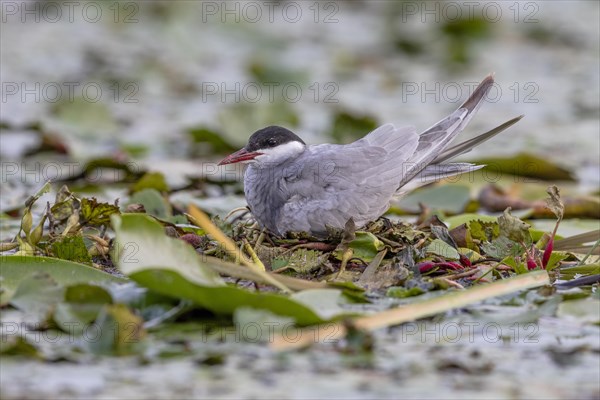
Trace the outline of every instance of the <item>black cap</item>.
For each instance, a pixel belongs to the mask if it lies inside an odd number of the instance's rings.
[[[276,147],[280,145],[295,141],[299,142],[305,145],[305,142],[299,137],[288,129],[278,126],[268,126],[253,133],[249,139],[245,149],[250,152],[258,151],[258,150]]]

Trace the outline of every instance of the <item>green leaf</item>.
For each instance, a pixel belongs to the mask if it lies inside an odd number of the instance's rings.
[[[147,213],[161,219],[168,220],[172,215],[172,210],[167,200],[155,189],[144,189],[137,192],[130,197],[128,204],[142,204]]]
[[[108,291],[102,287],[96,285],[86,284],[74,284],[66,287],[64,301],[72,303],[82,303],[105,304],[109,304],[113,302],[112,297]]]
[[[51,214],[53,219],[57,221],[61,221],[65,220],[75,212],[73,203],[76,201],[73,197],[70,197],[65,200],[60,201],[55,203],[50,209]]]
[[[385,245],[373,234],[369,232],[359,231],[355,233],[355,239],[348,243],[348,247],[353,249],[353,258],[358,258],[366,262],[370,262]],[[338,250],[334,254],[338,259],[342,259],[342,252]]]
[[[136,182],[132,185],[131,189],[131,193],[135,193],[141,191],[145,189],[154,189],[160,192],[168,192],[169,188],[167,183],[163,174],[159,172],[147,172]]]
[[[452,229],[466,223],[470,223],[471,221],[492,222],[497,223],[497,218],[493,216],[467,213],[464,214],[458,215],[444,219],[444,222],[448,224],[450,229]]]
[[[532,240],[529,231],[530,225],[511,215],[509,206],[504,212],[503,215],[498,217],[498,222],[501,236],[508,238],[508,239],[517,243],[522,243],[529,244]]]
[[[560,262],[561,261],[569,257],[568,253],[563,252],[553,251],[550,256],[548,263],[546,266],[546,270],[550,271],[556,268]]]
[[[391,287],[386,291],[386,296],[396,298],[404,298],[417,296],[422,294],[426,292],[418,286],[416,286],[409,289],[400,286],[398,287]]]
[[[530,272],[524,262],[517,262],[514,256],[508,256],[510,257],[505,257],[501,262],[501,264],[504,264],[510,266],[514,269],[517,274],[524,274]]]
[[[72,261],[80,263],[91,263],[92,261],[91,257],[89,254],[81,234],[77,234],[77,235],[60,237],[59,240],[52,243],[52,252],[55,257],[60,259]]]
[[[65,286],[77,283],[87,283],[120,282],[124,282],[125,280],[106,273],[86,265],[80,264],[74,262],[47,257],[33,256],[0,256],[0,285],[2,292],[0,299],[0,304],[5,305],[12,296],[19,285],[21,281],[39,272],[46,273],[55,281],[59,284]]]
[[[478,252],[468,248],[457,248],[458,252],[463,255],[467,257],[471,262],[474,262],[485,259],[485,257],[481,256]]]
[[[214,131],[206,127],[197,127],[188,130],[188,133],[191,137],[192,141],[196,143],[209,144],[210,148],[206,150],[211,150],[210,154],[215,154],[230,153],[237,149],[226,141],[221,133]]]
[[[440,239],[434,239],[429,245],[426,250],[427,253],[433,254],[437,255],[446,259],[458,260],[460,257],[458,252],[456,249]]]
[[[495,221],[486,222],[479,220],[469,221],[468,225],[472,238],[482,241],[486,241],[490,242],[495,239],[500,235],[500,231],[499,224]]]
[[[505,237],[499,237],[491,242],[481,244],[482,252],[487,256],[502,259],[509,256],[514,257],[519,256],[524,253],[524,248],[520,244],[516,243]]]
[[[109,224],[111,215],[120,213],[118,206],[107,203],[100,203],[94,198],[89,199],[84,197],[81,201],[81,224],[83,225],[100,226]]]
[[[93,177],[92,181],[97,180],[100,173],[97,171],[102,170],[110,169],[114,170],[114,177],[119,179],[119,181],[126,181],[128,182],[134,179],[138,179],[142,173],[136,168],[132,168],[136,165],[115,160],[114,158],[108,157],[104,157],[102,158],[96,158],[89,161],[85,164],[83,174],[87,177]]]

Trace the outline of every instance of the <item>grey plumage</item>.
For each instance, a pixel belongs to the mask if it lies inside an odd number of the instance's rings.
[[[492,76],[487,76],[468,99],[454,112],[419,135],[413,127],[395,127],[391,124],[383,125],[361,139],[346,145],[323,144],[304,147],[303,143],[288,157],[272,163],[262,162],[251,162],[246,171],[244,181],[246,198],[253,215],[260,224],[279,236],[289,231],[305,231],[317,235],[325,234],[328,226],[342,229],[349,218],[353,218],[358,227],[379,217],[387,210],[392,199],[415,187],[443,178],[475,170],[483,167],[467,163],[443,163],[467,151],[515,123],[519,118],[511,120],[484,134],[458,145],[448,148],[450,142],[460,133],[476,112],[494,82]],[[259,152],[249,154],[254,157],[262,154],[259,145],[248,145],[240,160],[250,160],[248,149]],[[252,136],[250,142],[265,141],[268,133],[259,131]],[[273,135],[280,139],[285,135],[285,129],[272,127]]]

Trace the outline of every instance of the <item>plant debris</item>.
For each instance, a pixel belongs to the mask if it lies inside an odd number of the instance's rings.
[[[547,206],[558,220],[552,232],[538,232],[507,209],[498,217],[468,214],[454,216],[449,228],[434,214],[414,224],[379,219],[358,230],[351,219],[343,231],[331,231],[329,237],[318,239],[300,232],[278,237],[258,228],[248,219],[223,220],[209,217],[192,205],[188,214],[180,214],[157,190],[168,190],[160,176],[148,173],[132,191],[132,198],[142,201],[142,205],[101,202],[94,197],[80,197],[64,185],[57,191],[54,202],[36,214],[36,202],[51,188],[48,184],[26,201],[21,213],[19,230],[11,241],[2,243],[2,304],[20,310],[30,322],[30,329],[53,329],[83,333],[92,326],[114,332],[110,339],[84,346],[73,344],[75,350],[101,354],[126,355],[142,351],[148,332],[202,310],[210,312],[218,318],[231,318],[245,308],[266,312],[276,320],[282,318],[295,327],[333,323],[339,328],[334,337],[353,331],[352,337],[364,337],[358,331],[396,324],[434,314],[456,306],[452,296],[465,296],[462,305],[498,294],[491,288],[525,288],[547,283],[548,279],[578,282],[574,287],[597,285],[597,258],[589,256],[596,250],[590,242],[597,241],[598,231],[554,241],[565,209],[556,186],[550,187]],[[401,318],[383,316],[396,315],[394,310],[372,314],[355,306],[384,298],[394,301],[423,297],[438,292],[443,295],[424,312],[397,309]],[[42,356],[23,343],[25,330],[12,340],[7,352]],[[139,195],[154,192],[160,207],[153,206]],[[589,251],[587,256],[576,251],[583,247]],[[512,282],[523,282],[523,286],[511,286]]]

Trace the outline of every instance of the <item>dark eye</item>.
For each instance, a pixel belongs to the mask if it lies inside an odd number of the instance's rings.
[[[268,139],[267,143],[269,147],[273,147],[277,145],[277,141],[275,139],[271,138],[272,139]]]

